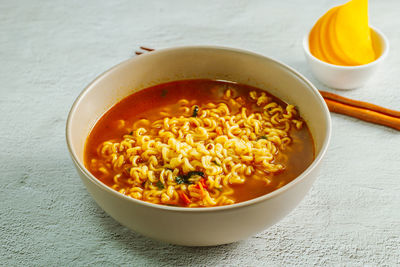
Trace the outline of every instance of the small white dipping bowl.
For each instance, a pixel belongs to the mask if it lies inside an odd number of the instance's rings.
[[[318,168],[325,153],[330,139],[331,129],[330,113],[320,94],[310,82],[290,67],[264,56],[240,50],[217,47],[181,47],[159,50],[130,59],[108,70],[93,81],[77,98],[70,111],[66,127],[66,138],[71,157],[83,182],[94,199],[102,209],[120,223],[135,231],[151,238],[175,244],[191,246],[204,246],[225,244],[244,239],[276,223],[298,205],[308,191],[317,176]],[[273,192],[251,200],[227,206],[195,208],[174,207],[149,203],[125,196],[102,183],[84,167],[84,148],[85,142],[92,128],[102,115],[121,99],[150,86],[171,81],[184,79],[210,79],[227,80],[257,87],[266,90],[281,99],[297,106],[302,116],[308,125],[314,140],[315,150],[315,159],[309,167],[293,181]]]
[[[389,42],[382,32],[375,28],[371,27],[371,34],[373,46],[379,57],[371,63],[357,66],[343,66],[331,64],[320,60],[311,54],[309,47],[309,33],[303,38],[303,46],[305,53],[306,59],[315,77],[321,82],[329,87],[337,89],[343,89],[345,90],[358,88],[363,86],[378,68],[378,67],[383,61],[387,55],[389,50]]]

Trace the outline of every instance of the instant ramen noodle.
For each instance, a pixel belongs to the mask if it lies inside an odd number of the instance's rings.
[[[287,104],[262,90],[248,86],[225,81],[203,80],[186,80],[172,82],[151,87],[135,93],[119,102],[103,115],[92,130],[86,143],[85,152],[85,165],[95,177],[118,192],[133,198],[157,204],[190,207],[209,207],[233,204],[255,198],[273,191],[292,181],[310,165],[314,158],[314,145],[308,128],[295,106]]]

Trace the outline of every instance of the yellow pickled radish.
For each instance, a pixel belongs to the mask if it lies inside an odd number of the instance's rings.
[[[341,6],[335,7],[331,9],[320,18],[314,26],[309,35],[309,43],[310,51],[313,55],[321,60],[332,64],[348,66],[367,64],[376,59],[375,52],[373,48],[370,33],[370,29],[368,25],[368,0],[353,0]]]
[[[312,29],[309,36],[309,42],[310,52],[316,57],[321,60],[326,61],[328,60],[322,55],[321,51],[319,33],[320,25],[320,21],[317,21],[317,22]]]
[[[352,0],[339,8],[336,18],[336,35],[338,44],[346,56],[357,64],[366,64],[375,60],[376,56],[372,44],[368,22],[368,0]]]
[[[321,18],[320,31],[319,29],[320,36],[319,34],[320,45],[321,51],[328,63],[340,65],[347,65],[349,64],[341,59],[341,55],[336,53],[336,52],[331,45],[330,41],[329,30],[329,26],[331,22],[333,14],[334,15],[335,14],[339,7],[335,7],[331,9]],[[326,40],[325,42],[322,40]]]
[[[358,65],[356,63],[347,57],[339,45],[338,45],[336,33],[336,20],[337,12],[338,8],[336,10],[328,23],[327,28],[328,26],[327,32],[328,32],[326,45],[329,45],[332,50],[332,51],[340,60],[332,64],[348,66]]]

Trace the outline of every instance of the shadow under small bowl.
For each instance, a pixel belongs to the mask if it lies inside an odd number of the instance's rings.
[[[321,161],[327,149],[331,132],[330,114],[324,100],[314,86],[295,70],[270,58],[240,50],[217,47],[179,47],[159,50],[130,59],[108,70],[92,82],[78,97],[72,107],[67,121],[66,132],[67,144],[74,164],[84,184],[94,199],[102,209],[120,223],[135,231],[151,238],[174,244],[193,246],[204,246],[225,244],[244,239],[273,225],[297,206],[306,194],[316,178]],[[225,80],[246,84],[266,90],[277,97],[298,107],[302,117],[307,123],[314,140],[315,158],[310,166],[294,180],[275,191],[260,197],[232,205],[215,207],[195,208],[175,207],[153,204],[125,196],[102,183],[84,167],[84,150],[85,142],[91,130],[102,115],[120,100],[136,92],[157,84],[184,79],[202,79]]]
[[[389,51],[389,42],[382,32],[375,28],[371,27],[371,37],[373,46],[379,57],[374,61],[367,64],[356,66],[341,66],[328,63],[321,60],[312,55],[309,49],[309,32],[303,39],[303,47],[306,59],[314,76],[321,82],[331,88],[347,90],[358,88],[364,86],[369,79],[376,71],[378,67],[385,59]]]

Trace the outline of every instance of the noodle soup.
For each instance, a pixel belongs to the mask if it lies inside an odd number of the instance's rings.
[[[310,165],[314,158],[314,147],[310,131],[294,106],[283,102],[264,91],[250,86],[223,81],[205,80],[186,80],[162,84],[142,90],[127,97],[118,103],[105,113],[92,130],[86,142],[84,157],[85,165],[90,172],[102,182],[121,193],[136,199],[158,204],[189,207],[207,207],[233,204],[255,198],[273,191],[292,181]]]

